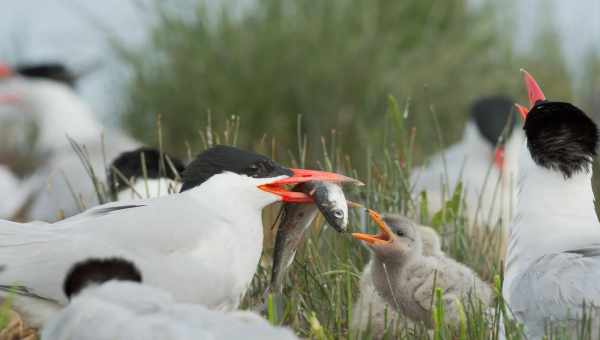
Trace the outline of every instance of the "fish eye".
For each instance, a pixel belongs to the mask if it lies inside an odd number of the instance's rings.
[[[335,210],[333,214],[334,216],[335,217],[339,219],[343,218],[344,215],[342,211],[340,210]]]

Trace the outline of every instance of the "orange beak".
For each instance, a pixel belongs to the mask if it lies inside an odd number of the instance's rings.
[[[528,93],[529,107],[532,108],[537,102],[546,100],[544,95],[540,87],[534,78],[525,70],[521,69],[522,74],[523,72],[523,77]],[[515,105],[521,116],[523,120],[526,118],[529,111],[530,110],[519,104],[515,104]]]
[[[517,103],[514,104],[520,115],[523,121],[524,120],[525,120],[527,116],[529,110],[524,106]]]
[[[369,210],[369,215],[374,222],[376,223],[380,230],[377,235],[373,235],[361,233],[352,233],[352,237],[360,241],[366,242],[371,245],[384,244],[391,242],[393,233],[389,227],[386,224],[380,214],[370,209]]]
[[[13,72],[12,71],[6,64],[0,63],[0,79],[7,78],[11,76],[12,76]]]
[[[268,184],[260,185],[258,189],[275,194],[281,197],[283,202],[302,203],[311,203],[315,201],[306,193],[290,191],[285,188],[286,185],[293,185],[313,181],[344,183],[353,183],[357,185],[363,185],[363,183],[355,179],[334,173],[321,171],[301,169],[290,169],[293,174],[291,177],[285,178]]]
[[[504,169],[505,157],[505,151],[504,147],[497,147],[495,152],[494,163],[496,167],[500,170],[502,170]]]

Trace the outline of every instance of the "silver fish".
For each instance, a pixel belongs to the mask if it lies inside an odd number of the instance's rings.
[[[277,232],[274,250],[270,289],[273,292],[281,293],[283,280],[288,267],[292,264],[297,248],[302,241],[304,234],[320,210],[327,222],[339,232],[345,231],[348,223],[348,207],[341,187],[333,183],[321,182],[308,182],[297,185],[293,190],[306,193],[313,198],[316,204],[309,204],[287,203],[283,205],[280,215],[281,221]]]

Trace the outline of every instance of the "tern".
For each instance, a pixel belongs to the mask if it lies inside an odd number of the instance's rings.
[[[426,166],[414,169],[411,176],[414,194],[419,194],[423,191],[427,192],[429,212],[434,213],[442,209],[444,202],[449,199],[460,181],[464,186],[464,197],[466,204],[466,216],[480,224],[498,225],[499,220],[504,227],[509,223],[514,201],[514,185],[516,178],[518,148],[522,137],[520,132],[513,129],[516,120],[511,117],[514,112],[512,102],[509,98],[502,96],[482,97],[472,105],[470,118],[464,129],[462,140],[430,158]],[[506,128],[505,140],[501,139]]]
[[[157,149],[148,147],[142,147],[131,151],[124,152],[112,161],[108,170],[107,183],[111,193],[117,201],[121,201],[145,198],[158,197],[167,194],[178,192],[180,187],[180,174],[184,171],[185,166],[184,162],[171,155],[166,154]]]
[[[17,215],[24,206],[25,205],[30,193],[24,189],[25,185],[7,166],[0,165],[0,218],[5,219],[11,219]]]
[[[598,144],[598,127],[582,110],[570,103],[547,100],[534,78],[523,69],[524,78],[531,108],[517,105],[523,118],[526,144],[522,144],[519,163],[518,202],[515,218],[510,226],[503,289],[503,295],[516,319],[524,324],[528,339],[541,339],[546,329],[565,326],[571,337],[581,328],[574,326],[576,320],[582,318],[584,305],[589,307],[587,317],[597,313],[600,302],[600,229],[594,206],[595,199],[591,184],[592,172],[592,163],[595,158]],[[591,326],[593,338],[597,338],[598,322],[597,316]]]
[[[107,258],[105,259],[89,259],[75,264],[65,279],[64,289],[70,300],[68,306],[49,321],[41,331],[41,340],[52,340],[76,339],[81,340],[130,340],[163,339],[178,340],[219,339],[294,340],[298,338],[289,330],[281,327],[273,327],[265,320],[256,314],[244,311],[229,312],[213,311],[201,305],[175,302],[171,294],[163,290],[143,284],[144,274],[132,262],[118,258]]]
[[[12,69],[6,65],[0,65],[0,103],[14,109],[2,111],[1,119],[9,118],[15,115],[28,117],[37,127],[39,131],[36,142],[36,152],[45,156],[45,163],[31,177],[28,183],[36,183],[39,187],[27,215],[28,219],[52,222],[64,217],[72,216],[86,209],[100,204],[96,188],[90,175],[79,156],[74,150],[69,138],[77,144],[84,147],[87,160],[98,178],[105,179],[107,162],[121,153],[142,146],[140,143],[117,129],[106,129],[96,118],[90,107],[77,95],[72,87],[75,78],[65,67],[53,64],[49,65],[40,64]]]
[[[358,182],[345,176],[327,172],[287,168],[264,156],[232,147],[219,145],[204,151],[188,165],[182,175],[182,185],[180,193],[152,199],[110,203],[90,209],[85,212],[52,224],[40,223],[21,224],[5,221],[0,221],[0,263],[7,266],[0,274],[0,294],[15,292],[13,306],[31,325],[40,324],[67,302],[67,297],[61,289],[62,280],[73,264],[86,258],[118,256],[133,261],[144,274],[145,283],[171,292],[176,301],[202,304],[212,309],[229,310],[236,309],[254,274],[262,252],[263,232],[261,211],[265,206],[278,201],[302,203],[313,203],[312,198],[304,193],[286,190],[286,186],[311,181],[336,182]]]

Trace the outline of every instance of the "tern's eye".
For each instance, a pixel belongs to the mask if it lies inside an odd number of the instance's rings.
[[[257,162],[259,163],[250,164],[252,165],[248,166],[245,172],[248,176],[256,178],[268,177],[270,172],[271,172],[273,167],[269,164],[266,162]]]
[[[400,230],[396,230],[395,233],[396,235],[401,237],[405,236],[405,233],[404,232]]]

